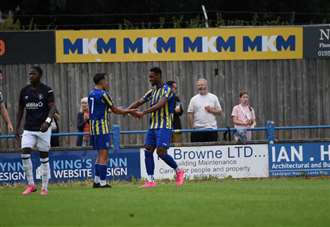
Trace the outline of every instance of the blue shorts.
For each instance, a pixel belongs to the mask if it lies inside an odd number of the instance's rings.
[[[90,138],[90,143],[93,148],[97,150],[105,149],[109,149],[110,147],[110,134],[103,134],[99,135],[91,135]]]
[[[149,129],[147,132],[145,142],[145,146],[150,146],[156,148],[160,147],[167,148],[169,147],[171,143],[172,133],[172,129],[161,128],[159,129]]]

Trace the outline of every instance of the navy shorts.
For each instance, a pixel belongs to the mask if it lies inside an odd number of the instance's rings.
[[[98,150],[105,149],[109,149],[110,147],[110,134],[102,134],[100,135],[91,135],[90,139],[91,147],[92,145],[94,149]]]
[[[172,133],[172,129],[162,128],[158,129],[149,129],[147,132],[145,142],[145,146],[150,146],[156,148],[160,147],[167,148],[170,146],[171,142]]]

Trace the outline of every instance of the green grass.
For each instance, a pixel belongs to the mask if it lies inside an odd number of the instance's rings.
[[[197,226],[201,227],[208,226],[256,226],[321,227],[330,226],[330,179],[313,179],[293,178],[291,179],[238,180],[190,182],[178,189],[173,183],[159,183],[158,187],[146,190],[138,188],[136,184],[124,183],[115,183],[113,188],[108,190],[100,189],[91,189],[89,185],[79,183],[58,185],[50,185],[49,197],[42,197],[37,193],[27,197],[21,196],[22,186],[0,188],[0,226],[164,226],[169,227],[173,226],[188,227]]]

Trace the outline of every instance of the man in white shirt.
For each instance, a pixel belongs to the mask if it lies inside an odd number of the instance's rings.
[[[222,109],[218,99],[214,94],[208,92],[208,87],[206,79],[199,79],[196,83],[197,91],[198,89],[198,94],[191,98],[188,109],[188,113],[189,127],[196,129],[217,129],[217,124],[216,115],[221,115]],[[218,140],[218,132],[192,132],[191,135],[191,142],[210,142]]]

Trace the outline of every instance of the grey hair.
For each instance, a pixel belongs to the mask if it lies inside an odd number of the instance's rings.
[[[208,81],[204,78],[200,77],[202,78],[200,78],[195,82],[201,81],[205,81],[207,85],[208,83]]]

